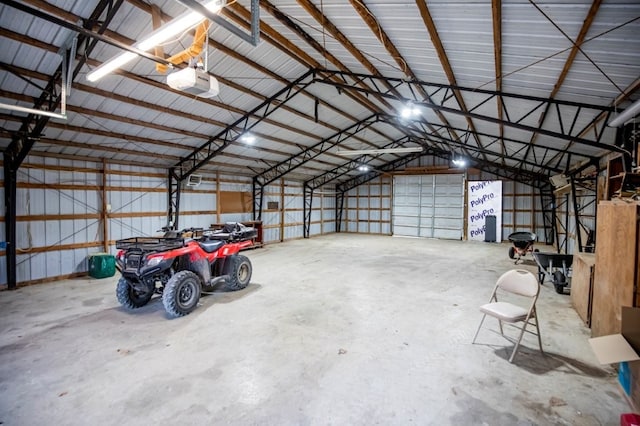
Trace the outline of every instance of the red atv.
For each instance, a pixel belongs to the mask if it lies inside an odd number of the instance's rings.
[[[122,275],[117,285],[117,299],[125,308],[134,309],[146,305],[155,293],[161,294],[164,307],[170,315],[176,317],[186,315],[195,309],[202,291],[213,291],[214,286],[222,282],[231,290],[242,290],[249,284],[252,273],[252,264],[246,256],[238,254],[240,250],[251,246],[257,233],[254,228],[250,228],[238,223],[227,223],[223,229],[218,231],[206,231],[191,228],[178,232],[169,230],[162,238],[138,237],[118,240],[115,247],[119,250],[116,256],[116,263]]]

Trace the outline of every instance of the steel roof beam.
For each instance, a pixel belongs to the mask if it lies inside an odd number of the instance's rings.
[[[313,78],[315,74],[311,69],[290,84],[231,124],[225,129],[216,135],[209,138],[210,139],[174,166],[176,170],[176,177],[181,181],[196,171],[217,155],[226,149],[231,143],[235,141],[243,134],[248,131],[262,121],[313,82]]]
[[[377,113],[366,118],[305,149],[301,152],[274,166],[255,176],[253,180],[263,187],[284,176],[309,161],[326,152],[330,149],[350,138],[359,132],[368,128],[379,121]]]
[[[367,24],[374,35],[379,41],[407,77],[412,80],[418,80],[417,76],[395,45],[375,18],[373,14],[361,0],[349,0],[352,6],[360,16],[363,21]],[[419,96],[430,101],[429,94],[419,86],[414,96]],[[450,125],[445,116],[439,111],[434,111],[443,124]],[[450,136],[454,139],[461,139],[454,131]]]
[[[429,143],[441,144],[436,148],[448,151],[450,154],[454,151],[451,146],[459,147],[464,146],[462,142],[451,140],[443,137],[438,133],[431,134],[427,133],[421,133],[420,129],[412,127],[412,123],[402,123],[394,117],[381,115],[380,121],[388,123],[395,126],[400,130],[406,133],[410,132],[415,141],[425,141]],[[482,155],[486,161],[489,161],[487,156],[491,156],[496,157],[497,162],[493,162],[497,165],[506,163],[498,161],[502,158],[516,162],[520,159],[512,155],[508,155],[471,145],[467,145],[467,156],[471,159],[478,159],[477,155]],[[548,173],[560,173],[560,169],[529,161],[524,162],[533,168],[539,167],[541,171],[545,171]],[[590,160],[594,157],[584,156]],[[479,134],[494,137],[496,136],[483,134]],[[464,131],[464,129],[455,129],[457,130]],[[553,150],[551,147],[546,150]],[[523,145],[522,149],[527,145]],[[518,141],[513,141],[515,142],[522,143]]]
[[[305,187],[308,187],[313,190],[317,189],[353,171],[362,165],[369,165],[376,159],[380,158],[383,154],[379,154],[377,155],[362,155],[343,164],[338,166],[304,182]],[[403,146],[405,143],[414,141],[412,137],[408,136],[405,136],[380,148],[382,149],[388,149]],[[422,154],[425,154],[430,151],[430,147],[425,147]]]
[[[578,35],[570,51],[569,55],[564,63],[563,68],[549,96],[550,99],[554,99],[559,91],[567,76],[580,49],[580,47],[584,41],[602,2],[602,0],[594,0],[589,10]],[[544,124],[551,105],[549,102],[541,114],[537,125],[540,127]],[[530,140],[530,147],[534,145],[538,134],[534,133]],[[532,148],[528,148],[523,157],[523,160],[527,158]]]
[[[628,155],[627,151],[613,145],[604,144],[596,140],[591,140],[572,134],[565,133],[522,124],[522,120],[533,111],[548,103],[555,104],[571,113],[575,117],[581,114],[607,112],[613,111],[612,107],[601,106],[569,101],[563,101],[545,98],[479,89],[417,81],[403,81],[399,79],[389,78],[360,74],[350,74],[351,77],[366,81],[384,79],[411,86],[423,87],[431,92],[432,96],[439,93],[446,95],[448,91],[459,90],[463,92],[472,92],[477,95],[484,95],[488,97],[495,97],[499,96],[505,99],[511,99],[531,102],[530,111],[522,117],[515,119],[506,114],[507,119],[503,120],[493,117],[473,112],[469,112],[444,106],[442,101],[436,104],[428,102],[417,102],[423,107],[463,116],[468,116],[475,119],[500,124],[520,130],[544,135],[563,140],[571,141],[576,143],[609,151],[620,152]],[[336,83],[327,79],[316,78],[316,82],[341,87],[344,83]],[[382,96],[401,101],[409,101],[403,98],[399,99],[387,93],[381,93]],[[369,93],[366,89],[351,86],[353,89]],[[344,73],[337,71],[330,71],[336,75],[343,75]],[[572,106],[576,111],[568,111]],[[486,102],[485,98],[482,102]]]

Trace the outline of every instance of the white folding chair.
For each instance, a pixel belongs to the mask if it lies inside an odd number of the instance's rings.
[[[505,273],[498,279],[493,291],[490,302],[480,307],[480,311],[484,313],[472,343],[475,344],[477,337],[487,315],[498,319],[501,335],[516,344],[509,359],[510,364],[512,362],[520,345],[525,332],[537,335],[540,350],[543,355],[536,305],[540,289],[539,283],[535,275],[525,270],[515,269]],[[498,291],[502,293],[511,293],[526,298],[530,301],[527,308],[508,302],[498,301]],[[512,339],[505,335],[503,329],[503,322],[511,325],[520,330],[518,338]],[[528,325],[535,326],[536,332],[525,329]]]

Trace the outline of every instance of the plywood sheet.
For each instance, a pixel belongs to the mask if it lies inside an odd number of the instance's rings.
[[[252,211],[252,196],[250,193],[234,191],[220,191],[220,204],[219,209],[222,214],[233,213],[248,213]]]
[[[592,336],[595,337],[619,333],[621,324],[621,306],[633,306],[635,302],[635,292],[637,272],[638,249],[638,204],[624,204],[608,201],[602,201],[598,207],[596,246],[596,262],[593,295],[592,320]]]
[[[588,340],[598,360],[602,364],[611,364],[626,361],[635,361],[640,360],[640,357],[621,334],[615,334],[588,339]]]
[[[595,260],[595,254],[589,253],[578,253],[574,257],[571,285],[571,299],[572,305],[586,325],[589,327],[591,324],[592,302],[593,286],[592,288]]]

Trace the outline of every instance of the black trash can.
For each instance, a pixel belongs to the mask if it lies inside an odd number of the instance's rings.
[[[496,234],[496,230],[497,224],[495,215],[487,215],[485,218],[485,242],[497,242]]]

